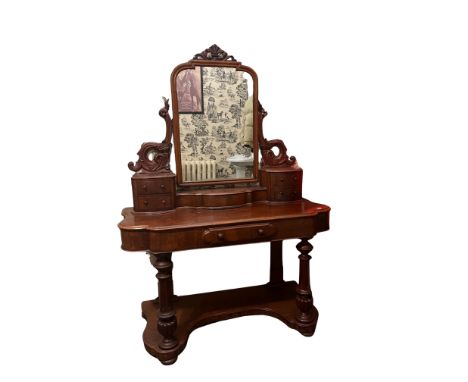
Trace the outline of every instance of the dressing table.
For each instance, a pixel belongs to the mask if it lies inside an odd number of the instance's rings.
[[[258,100],[258,81],[256,73],[214,44],[186,63],[176,66],[171,75],[173,117],[169,113],[169,100],[164,98],[164,106],[158,113],[165,121],[166,133],[162,142],[144,142],[138,152],[138,161],[128,163],[132,171],[133,207],[122,210],[123,219],[119,224],[123,249],[129,251],[147,251],[152,265],[157,269],[158,299],[142,302],[142,311],[147,323],[143,336],[144,345],[148,352],[166,365],[174,363],[187,344],[188,337],[194,329],[212,323],[241,316],[259,314],[275,317],[305,336],[313,336],[319,314],[314,305],[310,286],[309,263],[312,246],[309,241],[315,234],[329,229],[329,206],[308,201],[302,197],[302,170],[293,156],[289,156],[282,140],[264,138],[263,121],[267,114]],[[263,285],[184,296],[174,296],[171,254],[176,251],[253,243],[270,242],[270,280]],[[287,239],[298,239],[299,281],[283,281],[282,242]],[[176,173],[169,168],[173,142],[174,142]]]

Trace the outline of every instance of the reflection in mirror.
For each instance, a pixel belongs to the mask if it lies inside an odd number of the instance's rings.
[[[207,67],[197,66],[193,69],[185,69],[178,73],[176,80],[176,85],[179,117],[180,149],[182,168],[182,178],[184,182],[190,182],[230,179],[251,179],[253,175],[253,104],[252,100],[253,90],[253,80],[248,72],[238,71],[233,67]]]

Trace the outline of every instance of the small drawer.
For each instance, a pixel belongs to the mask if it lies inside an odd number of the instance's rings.
[[[173,184],[173,178],[159,178],[161,179],[143,180],[136,180],[136,190],[138,195],[164,194],[172,192]]]
[[[271,173],[271,183],[273,187],[281,187],[288,188],[295,187],[300,188],[302,181],[302,173],[297,171],[292,172],[280,173]]]
[[[301,192],[295,189],[282,189],[278,190],[273,191],[273,200],[276,201],[288,201],[297,200],[302,198]]]
[[[160,194],[162,195],[144,196],[140,196],[136,198],[136,203],[135,210],[140,212],[149,211],[154,211],[165,210],[174,208],[173,204],[172,195],[170,194]]]
[[[257,224],[233,226],[218,228],[214,228],[208,229],[203,232],[203,242],[210,244],[219,244],[257,240],[268,239],[276,234],[276,227],[270,223],[266,223],[264,224]]]

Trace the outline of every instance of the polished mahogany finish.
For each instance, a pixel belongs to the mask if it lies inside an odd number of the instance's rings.
[[[198,327],[219,321],[247,315],[260,314],[275,317],[306,337],[314,334],[319,314],[313,303],[309,269],[312,247],[309,241],[319,232],[328,230],[330,207],[302,198],[303,172],[294,156],[289,156],[284,142],[278,139],[268,140],[263,135],[263,120],[267,114],[257,99],[258,89],[256,73],[214,45],[195,56],[186,64],[179,65],[172,74],[172,86],[179,71],[196,65],[231,66],[253,73],[255,102],[253,130],[255,162],[252,179],[230,179],[222,181],[182,182],[180,158],[176,158],[177,175],[170,170],[171,141],[174,137],[176,155],[180,154],[180,139],[178,129],[178,120],[174,121],[169,114],[169,101],[164,98],[164,106],[159,113],[166,123],[166,135],[161,143],[147,142],[140,147],[137,161],[128,165],[132,171],[133,207],[122,209],[123,220],[119,224],[123,249],[129,251],[147,251],[152,265],[157,269],[158,298],[142,303],[143,317],[148,321],[142,337],[147,351],[166,365],[174,363],[185,347],[190,333]],[[270,242],[270,277],[266,284],[251,287],[184,296],[174,296],[172,253],[176,251],[253,243]],[[298,239],[299,275],[298,282],[283,280],[283,241],[287,239]],[[177,100],[173,85],[173,101],[177,109]],[[259,150],[262,159],[257,167]]]
[[[179,207],[232,207],[267,200],[267,188],[259,186],[251,186],[249,187],[220,188],[205,190],[178,191],[176,197],[176,206]]]
[[[128,207],[122,211],[124,219],[119,225],[122,239],[122,249],[130,251],[138,251],[147,250],[155,252],[178,251],[199,248],[289,239],[315,236],[316,232],[326,231],[329,227],[329,207],[302,199],[302,200],[285,203],[260,202],[249,204],[234,208],[217,209],[181,207],[174,210],[151,214],[147,213],[139,213]]]
[[[171,210],[175,208],[176,195],[175,176],[172,172],[169,172],[156,175],[141,173],[134,174],[131,179],[133,192],[134,210],[138,212],[151,212],[163,210]]]
[[[185,348],[190,333],[199,327],[220,321],[248,315],[267,315],[278,319],[291,328],[296,330],[306,337],[314,334],[318,317],[318,311],[313,307],[310,315],[315,318],[306,326],[296,320],[296,292],[297,284],[294,280],[273,285],[268,284],[250,287],[177,297],[173,300],[177,308],[177,314],[178,318],[177,327],[173,333],[178,341],[177,345],[169,349],[165,349],[161,347],[165,337],[158,328],[160,320],[160,299],[146,301],[142,303],[142,314],[148,323],[143,334],[144,345],[147,351],[166,365],[174,364],[178,356]]]
[[[272,201],[293,201],[302,199],[302,182],[303,172],[301,168],[296,165],[287,168],[279,167],[268,168],[264,167],[260,170],[260,184],[267,189],[267,200]]]
[[[170,253],[153,253],[149,252],[151,264],[159,271],[156,276],[158,280],[159,310],[157,323],[158,331],[161,335],[160,341],[158,342],[158,346],[161,350],[166,351],[175,348],[179,343],[174,333],[177,326],[177,320],[173,304],[173,289],[172,272],[173,264],[171,260],[172,254]]]

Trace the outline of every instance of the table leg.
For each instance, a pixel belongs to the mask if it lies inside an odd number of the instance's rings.
[[[177,321],[173,304],[173,287],[172,272],[173,264],[171,260],[172,253],[157,253],[149,252],[151,264],[156,268],[158,272],[156,276],[158,280],[159,310],[158,330],[162,337],[159,347],[166,350],[174,348],[178,345],[178,341],[174,334],[177,327]]]
[[[312,251],[313,247],[309,242],[308,239],[303,238],[296,247],[300,251],[299,259],[300,263],[299,282],[296,291],[296,304],[298,308],[296,319],[300,326],[306,326],[314,321],[313,308],[313,299],[310,284],[310,277],[309,262],[312,257],[308,254]]]
[[[274,241],[270,242],[270,278],[269,285],[275,285],[283,282],[283,270],[282,247],[282,243],[284,243],[280,240],[278,241]]]

